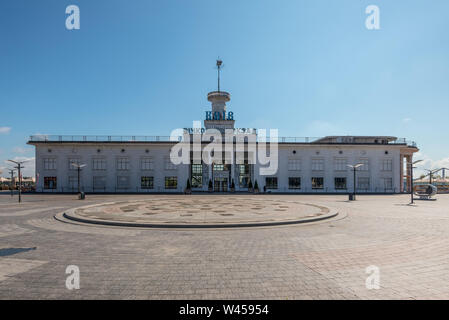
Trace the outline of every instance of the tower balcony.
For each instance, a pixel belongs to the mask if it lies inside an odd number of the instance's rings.
[[[211,91],[213,92],[209,92],[207,96],[208,101],[213,102],[223,101],[226,102],[230,101],[230,93],[223,91]]]

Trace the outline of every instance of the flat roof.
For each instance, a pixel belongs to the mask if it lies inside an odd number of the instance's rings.
[[[177,141],[169,136],[118,136],[96,135],[32,135],[27,143],[33,145],[43,143],[129,143],[136,144],[149,143],[153,144],[176,143],[182,141],[182,136],[177,137]],[[399,145],[417,148],[416,142],[407,140],[404,138],[398,138],[390,136],[327,136],[325,137],[278,137],[278,143],[283,144],[295,144],[318,145]],[[373,139],[373,142],[363,141],[363,140]],[[260,142],[259,138],[257,141]]]

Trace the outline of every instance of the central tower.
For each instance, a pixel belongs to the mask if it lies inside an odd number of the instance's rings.
[[[217,60],[216,64],[217,68],[218,82],[218,90],[216,91],[209,92],[207,96],[207,100],[211,102],[212,110],[206,112],[206,118],[204,121],[204,125],[206,129],[216,129],[222,132],[226,129],[234,129],[234,119],[233,112],[226,112],[226,102],[230,102],[230,94],[224,91],[220,91],[220,71],[222,64],[222,60]]]

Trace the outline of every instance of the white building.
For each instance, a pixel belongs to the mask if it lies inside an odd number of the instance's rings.
[[[179,141],[173,141],[167,136],[31,136],[28,144],[36,146],[36,192],[74,192],[78,190],[78,170],[72,163],[87,165],[80,170],[80,188],[86,192],[137,192],[141,193],[184,192],[188,179],[191,183],[193,192],[207,191],[211,183],[215,192],[228,192],[234,181],[236,191],[248,191],[248,183],[257,183],[261,192],[307,193],[351,193],[354,187],[353,171],[347,165],[364,164],[356,171],[356,182],[357,192],[376,193],[397,193],[409,191],[410,187],[409,171],[404,172],[405,164],[411,162],[413,153],[419,151],[415,143],[389,136],[329,136],[322,138],[279,138],[278,149],[278,169],[275,174],[261,176],[258,162],[251,164],[251,151],[242,153],[245,161],[226,163],[215,159],[214,164],[196,163],[192,160],[185,164],[174,165],[170,158],[170,151]],[[230,101],[230,94],[221,90],[208,93],[208,99],[212,104],[212,110],[206,113],[203,130],[213,128],[223,131],[227,129],[249,133],[256,137],[253,129],[234,129],[234,114],[226,111],[226,102]],[[239,152],[233,143],[232,152],[234,160]],[[403,186],[404,177],[407,177],[407,191]],[[192,129],[189,134],[183,136],[192,136]]]

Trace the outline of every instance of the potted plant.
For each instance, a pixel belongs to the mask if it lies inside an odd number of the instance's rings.
[[[230,190],[232,193],[235,192],[235,186],[234,179],[231,180],[231,185]]]
[[[259,188],[257,180],[255,180],[254,189],[254,193],[259,193]]]
[[[208,191],[211,192],[213,191],[213,185],[211,179],[209,179],[208,187]]]
[[[185,190],[185,194],[191,194],[191,186],[190,181],[188,178],[187,181]]]
[[[248,186],[248,192],[252,193],[253,191],[253,185],[251,180],[250,179]]]

